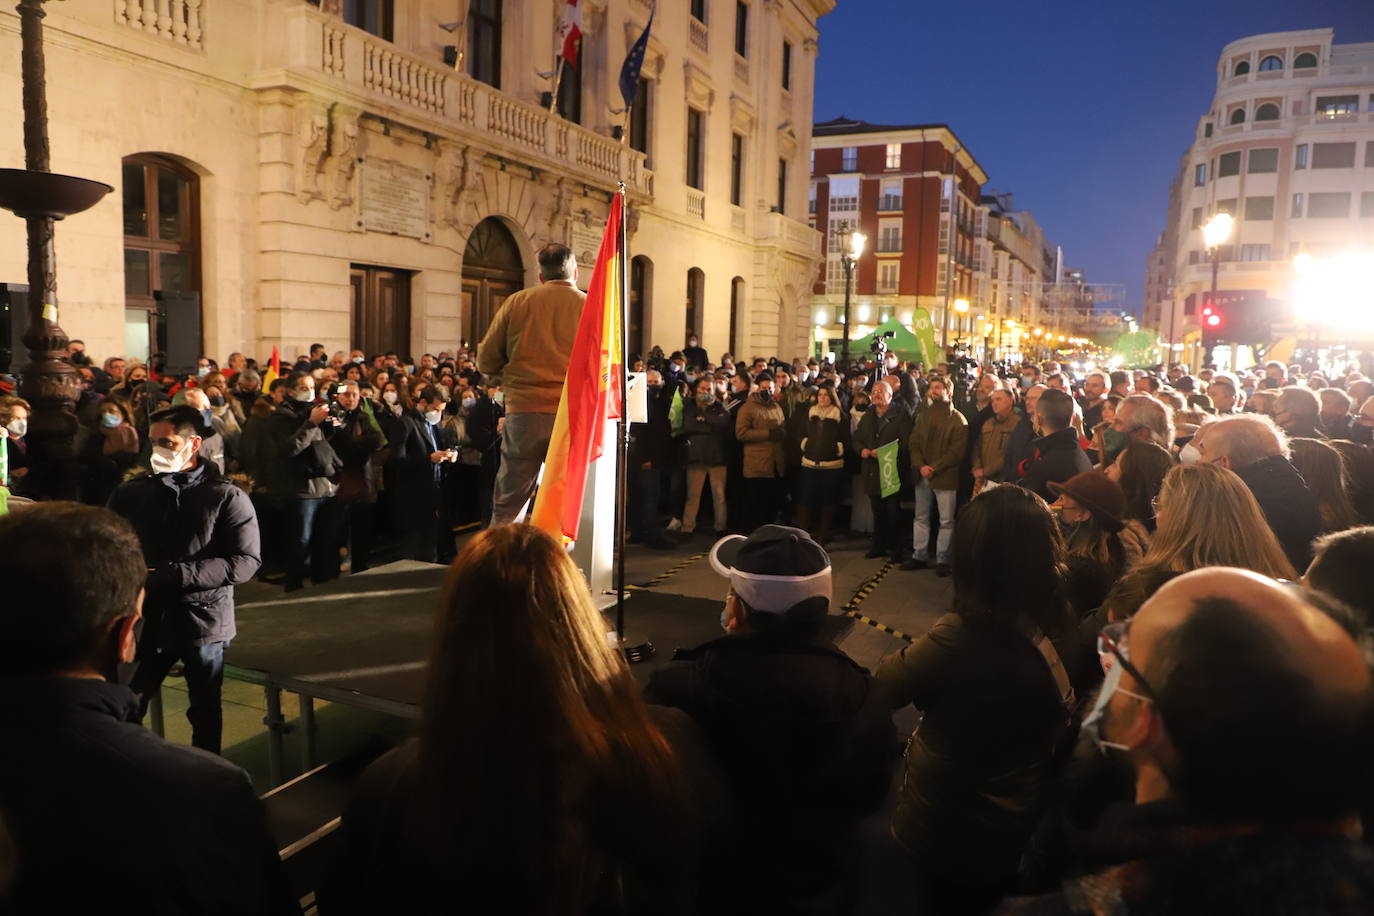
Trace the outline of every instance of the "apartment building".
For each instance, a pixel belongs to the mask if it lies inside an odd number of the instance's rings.
[[[711,352],[791,353],[809,340],[811,284],[820,256],[820,241],[803,214],[819,19],[835,0],[660,0],[633,111],[626,112],[617,86],[621,63],[649,20],[652,0],[602,0],[584,5],[580,67],[566,69],[553,99],[560,0],[157,0],[80,1],[47,5],[47,85],[53,170],[108,182],[116,190],[93,209],[57,225],[62,326],[95,354],[148,358],[172,324],[195,329],[206,353],[222,358],[235,349],[264,357],[275,344],[288,359],[315,341],[329,347],[421,353],[479,339],[505,296],[536,281],[535,251],[550,240],[571,244],[588,277],[612,194],[623,180],[630,209],[631,347],[676,346],[693,330]],[[21,122],[18,17],[0,11],[0,111],[11,125]],[[0,218],[0,282],[23,283],[25,250],[23,222]],[[0,165],[22,166],[21,138],[17,129],[0,139]]]

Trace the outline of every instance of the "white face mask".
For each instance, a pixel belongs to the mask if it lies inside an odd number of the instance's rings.
[[[155,446],[150,457],[150,465],[153,471],[158,474],[172,473],[182,470],[190,454],[192,443],[188,441],[179,451],[160,446]]]
[[[398,393],[395,391],[385,391],[382,396],[383,399],[387,404],[394,405],[398,404]]]
[[[198,378],[202,378],[208,375],[211,371],[210,367],[198,367],[196,374]]]
[[[26,435],[28,427],[28,423],[27,419],[15,419],[6,425],[6,429],[16,438],[21,438]]]
[[[1194,446],[1192,442],[1188,442],[1179,452],[1179,459],[1182,464],[1187,465],[1196,464],[1201,461],[1201,455],[1199,450]]]
[[[315,394],[311,388],[306,390],[293,392],[292,396],[295,401],[302,403],[309,403],[315,401]]]
[[[425,412],[424,416],[427,423],[431,425],[436,425],[439,423],[442,416],[441,411],[437,410],[430,410]]]
[[[464,408],[469,409],[473,407],[476,402],[476,398],[472,397],[464,397],[461,403]]]
[[[119,414],[103,413],[101,416],[101,424],[107,428],[116,428],[121,424],[122,420]]]

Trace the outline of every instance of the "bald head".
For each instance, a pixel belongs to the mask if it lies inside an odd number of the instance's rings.
[[[1126,735],[1138,773],[1165,788],[1153,796],[1176,796],[1201,814],[1232,821],[1274,822],[1339,818],[1353,810],[1361,794],[1374,696],[1370,673],[1358,645],[1341,622],[1318,606],[1304,589],[1285,585],[1246,570],[1213,567],[1179,576],[1159,589],[1131,622],[1129,656],[1148,684],[1142,687],[1123,678],[1123,687],[1149,695],[1152,703],[1121,707],[1120,734]]]
[[[1194,440],[1194,445],[1200,452],[1204,461],[1218,463],[1232,470],[1245,467],[1264,458],[1276,455],[1289,456],[1287,437],[1269,417],[1258,414],[1242,414],[1222,417],[1206,425],[1206,436],[1201,442]]]

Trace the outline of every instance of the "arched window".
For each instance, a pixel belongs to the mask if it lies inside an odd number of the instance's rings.
[[[1273,103],[1264,103],[1257,107],[1254,119],[1256,121],[1271,121],[1280,119],[1280,111],[1279,106]]]
[[[1262,72],[1281,71],[1284,67],[1283,61],[1279,56],[1271,55],[1262,59],[1259,65],[1259,70]]]
[[[629,353],[645,356],[644,336],[645,316],[651,305],[653,263],[648,257],[641,255],[633,258],[631,264],[627,327],[627,345]]]
[[[1238,108],[1231,113],[1229,121],[1230,125],[1236,125],[1244,123],[1246,119],[1245,109],[1241,108]]]
[[[1249,60],[1242,60],[1235,65],[1233,73],[1234,76],[1240,76],[1248,74],[1251,70],[1251,66]]]
[[[738,354],[738,342],[740,311],[743,306],[744,292],[744,279],[740,277],[734,277],[731,282],[729,345],[731,354]]]
[[[1299,69],[1314,68],[1318,66],[1318,59],[1316,55],[1310,52],[1305,52],[1300,54],[1295,58],[1294,65],[1294,69]]]
[[[200,353],[200,225],[198,177],[186,167],[166,157],[142,153],[124,159],[122,169],[123,200],[126,348],[126,358],[147,360],[155,353],[167,354],[169,329],[177,341]]]
[[[686,309],[684,339],[691,334],[701,334],[700,323],[703,311],[705,276],[702,270],[694,267],[688,271],[687,278],[686,301]]]

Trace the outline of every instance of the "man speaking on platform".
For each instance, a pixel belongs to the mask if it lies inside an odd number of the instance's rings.
[[[519,291],[505,300],[478,348],[478,370],[487,375],[501,375],[507,413],[502,437],[501,464],[496,480],[491,525],[515,522],[529,501],[547,451],[586,295],[577,288],[577,263],[570,248],[552,242],[538,252],[540,286]]]

